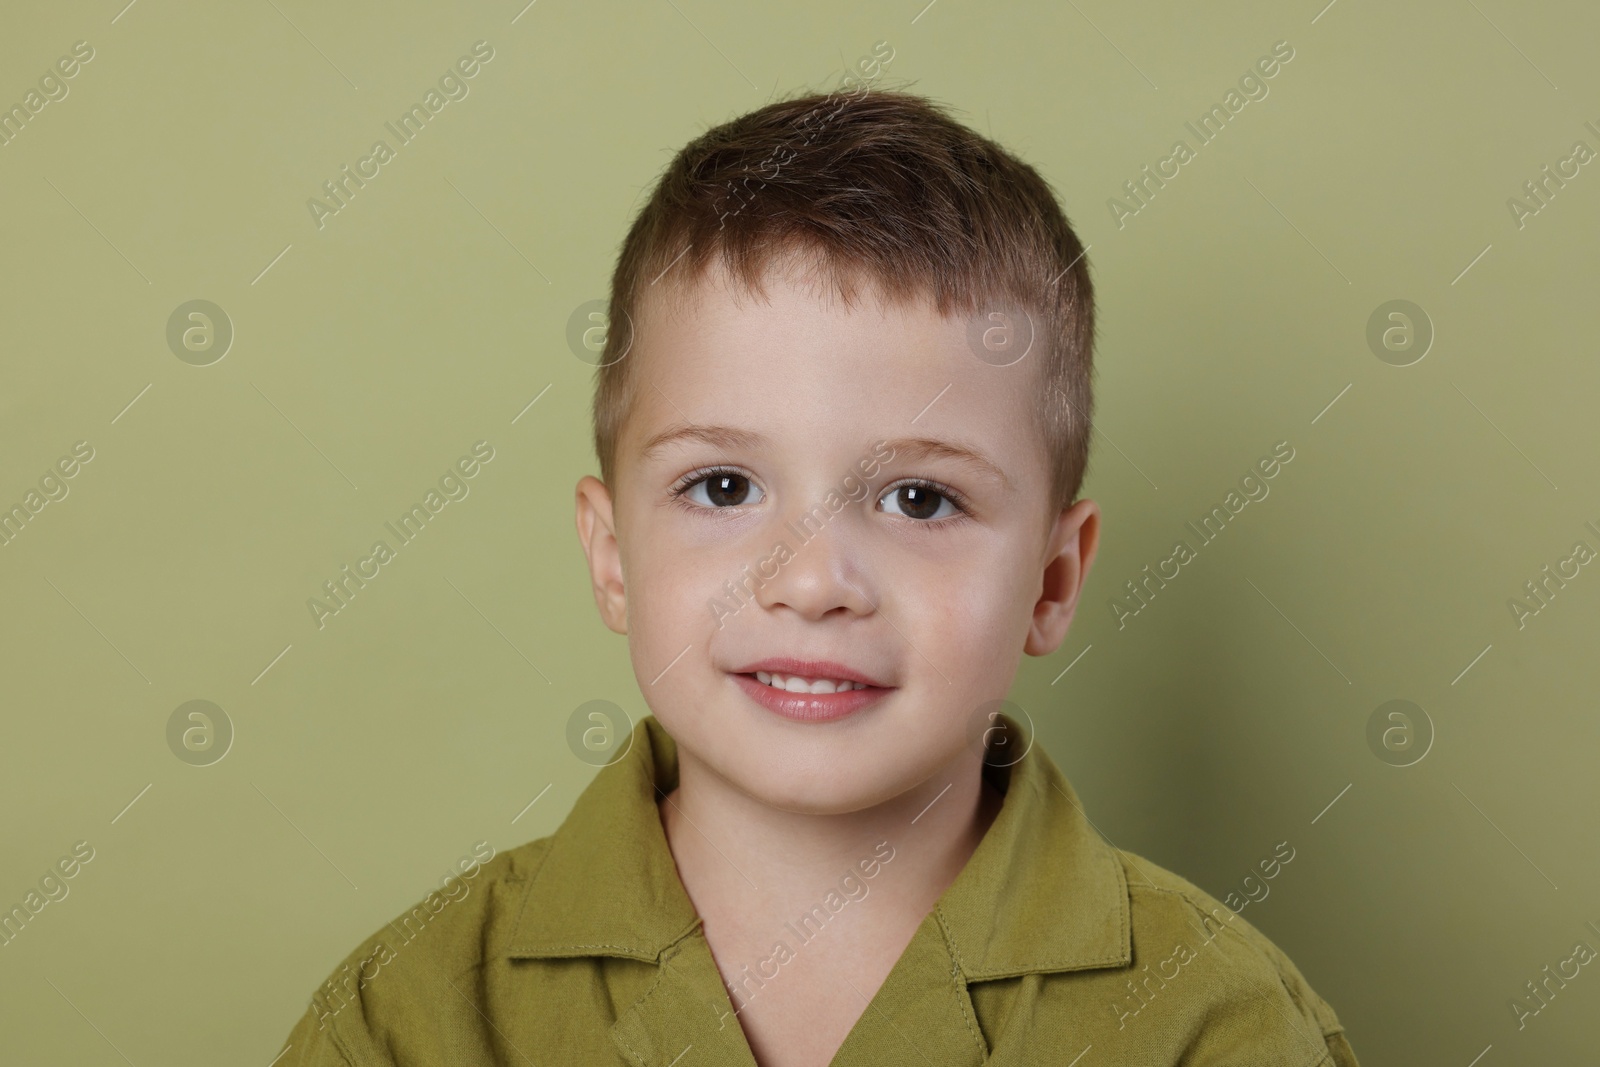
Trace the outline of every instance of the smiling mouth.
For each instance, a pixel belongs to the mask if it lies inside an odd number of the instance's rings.
[[[864,683],[847,680],[823,678],[811,678],[798,675],[787,675],[759,670],[753,673],[757,681],[774,689],[791,693],[808,694],[826,694],[872,688]]]
[[[825,723],[849,718],[878,705],[896,691],[895,687],[878,685],[852,678],[842,679],[823,676],[809,676],[757,669],[746,672],[730,672],[730,677],[754,704],[781,718],[802,723]],[[842,665],[828,664],[825,669],[836,670]]]

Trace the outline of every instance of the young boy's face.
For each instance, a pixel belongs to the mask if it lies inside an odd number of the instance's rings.
[[[965,319],[940,317],[929,304],[883,308],[871,290],[852,308],[779,272],[767,275],[768,301],[735,289],[719,266],[691,293],[653,291],[635,326],[636,401],[619,436],[611,487],[587,476],[578,485],[578,523],[603,619],[628,637],[633,669],[648,705],[685,753],[763,803],[793,811],[842,814],[888,800],[919,784],[979,766],[984,704],[1006,697],[1022,652],[1043,656],[1060,646],[1096,547],[1099,513],[1091,500],[1050,514],[1048,456],[1033,415],[1039,367],[1027,357],[1009,367],[994,367],[971,351]],[[754,673],[771,659],[825,661],[841,668],[791,672],[836,679],[845,669],[874,685],[832,694],[776,692]]]

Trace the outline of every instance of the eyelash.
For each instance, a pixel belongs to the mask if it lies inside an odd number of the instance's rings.
[[[698,483],[714,476],[731,475],[749,478],[748,473],[737,468],[725,466],[712,466],[694,470],[681,477],[672,487],[669,492],[674,502],[695,510],[731,510],[729,509],[709,509],[702,506],[689,503],[683,499],[688,490]]]
[[[911,520],[915,526],[928,529],[937,529],[971,515],[970,506],[963,495],[945,484],[926,478],[904,478],[887,486],[877,496],[875,503],[891,492],[908,486],[926,489],[936,493],[950,502],[957,514],[931,520]],[[753,480],[747,472],[734,467],[712,466],[691,471],[679,479],[669,490],[673,505],[695,512],[720,511],[733,512],[735,508],[710,508],[687,501],[685,497],[689,489],[707,479],[718,475],[733,475]]]
[[[954,489],[934,480],[925,478],[906,478],[890,484],[879,494],[878,500],[892,492],[905,487],[921,488],[936,493],[950,502],[956,513],[939,519],[923,520],[912,520],[915,527],[922,529],[940,529],[947,525],[971,516],[971,510],[964,496]]]

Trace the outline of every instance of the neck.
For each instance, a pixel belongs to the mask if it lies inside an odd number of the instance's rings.
[[[961,872],[998,812],[1004,797],[983,778],[980,758],[967,752],[930,778],[888,801],[857,811],[838,814],[803,813],[774,808],[747,794],[680,746],[678,787],[658,801],[664,832],[683,883],[698,913],[759,941],[773,937],[789,918],[804,914],[834,892],[852,905],[871,896],[875,902],[866,907],[920,920]]]

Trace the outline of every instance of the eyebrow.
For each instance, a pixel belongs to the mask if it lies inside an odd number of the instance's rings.
[[[887,441],[887,446],[892,449],[896,457],[903,455],[913,460],[922,459],[944,459],[957,462],[995,481],[1008,490],[1015,487],[1002,468],[978,450],[950,442],[928,438],[901,438]]]
[[[942,459],[957,462],[997,482],[1008,490],[1015,486],[1001,467],[978,450],[952,442],[929,438],[897,438],[885,442],[897,458],[902,457],[912,460],[927,459]],[[641,456],[646,459],[679,443],[698,442],[729,450],[758,450],[769,443],[765,436],[756,432],[723,426],[691,426],[670,428],[652,437],[643,448]]]
[[[641,458],[648,458],[674,445],[682,443],[699,442],[727,450],[753,450],[765,444],[767,440],[760,434],[731,427],[687,425],[668,429],[652,437],[642,449]]]

